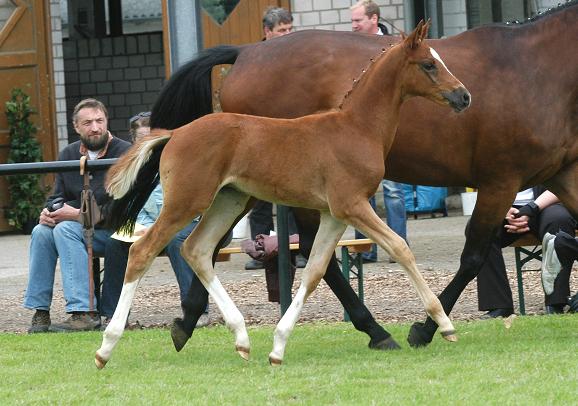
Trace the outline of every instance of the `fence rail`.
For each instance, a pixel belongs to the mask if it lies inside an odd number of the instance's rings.
[[[80,170],[80,160],[70,160],[68,161],[51,161],[45,162],[23,163],[0,164],[0,176],[6,175],[25,174],[53,173],[56,172],[72,172]],[[108,159],[88,160],[86,162],[86,170],[89,171],[105,170],[117,162],[117,158],[112,158]]]

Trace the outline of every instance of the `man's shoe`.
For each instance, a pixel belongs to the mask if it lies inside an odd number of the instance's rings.
[[[55,332],[66,332],[87,331],[98,330],[101,324],[100,319],[97,313],[83,312],[76,312],[71,315],[67,320],[61,323],[51,325],[49,330]]]
[[[253,259],[245,264],[245,270],[253,270],[264,269],[264,265],[263,262]]]
[[[489,311],[480,317],[480,319],[489,319],[501,317],[506,318],[504,317],[508,317],[513,314],[514,314],[513,308],[496,308],[498,309],[493,309]]]
[[[300,254],[299,254],[296,256],[295,265],[297,268],[305,268],[307,263],[307,259],[303,256]]]
[[[208,326],[210,323],[209,313],[203,313],[198,320],[196,324],[196,328],[200,328]]]
[[[28,330],[28,334],[41,333],[48,332],[51,324],[50,314],[49,311],[43,310],[36,310],[33,316],[30,328]]]
[[[546,233],[543,238],[542,245],[543,254],[542,259],[541,275],[542,285],[545,293],[548,295],[552,294],[554,287],[554,283],[561,270],[561,265],[556,252],[555,245],[557,237],[549,233]]]
[[[554,314],[564,314],[564,309],[565,305],[563,304],[559,304],[555,305],[546,305],[545,308],[545,313],[549,315]]]

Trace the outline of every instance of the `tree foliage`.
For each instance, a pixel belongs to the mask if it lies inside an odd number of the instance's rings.
[[[11,98],[5,104],[5,111],[10,131],[10,149],[7,162],[11,163],[42,162],[42,153],[40,145],[35,136],[36,128],[31,119],[31,115],[35,113],[30,104],[30,97],[22,89],[14,88],[11,92]],[[6,218],[10,226],[20,229],[29,221],[37,218],[44,204],[45,198],[45,193],[40,183],[42,175],[26,174],[24,175],[12,175],[7,178],[9,186],[10,198],[10,205],[6,211]]]

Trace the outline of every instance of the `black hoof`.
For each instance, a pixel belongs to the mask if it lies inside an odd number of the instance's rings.
[[[175,348],[177,352],[180,352],[187,342],[191,336],[186,333],[184,327],[183,320],[179,318],[175,318],[171,327],[171,337]]]
[[[381,350],[383,351],[388,350],[397,350],[401,349],[401,348],[395,340],[391,336],[386,339],[380,341],[376,343],[372,341],[370,341],[368,345],[370,349]]]
[[[428,333],[425,327],[425,323],[417,322],[411,326],[409,334],[407,340],[411,347],[416,348],[426,346],[432,341],[432,337]]]

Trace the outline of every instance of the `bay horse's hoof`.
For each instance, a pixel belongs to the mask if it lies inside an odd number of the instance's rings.
[[[411,326],[409,334],[407,340],[411,347],[416,348],[426,346],[431,342],[432,338],[425,328],[425,324],[421,322],[416,322]]]
[[[275,357],[270,354],[269,357],[269,361],[270,365],[274,367],[281,366],[282,364],[282,360]]]
[[[395,340],[391,336],[387,338],[376,343],[375,343],[371,340],[368,345],[370,349],[381,350],[397,350],[401,349],[401,348]]]
[[[457,342],[458,340],[455,330],[448,330],[450,331],[442,332],[440,333],[445,340],[452,342]]]
[[[100,370],[104,368],[106,365],[107,361],[105,361],[96,351],[95,358],[95,363],[96,367]]]
[[[240,346],[236,346],[236,350],[241,357],[245,360],[247,361],[249,360],[250,350],[249,348],[244,347]]]
[[[171,337],[175,348],[177,352],[180,352],[185,345],[188,341],[191,336],[185,331],[184,326],[183,320],[180,318],[174,318],[171,328]]]

